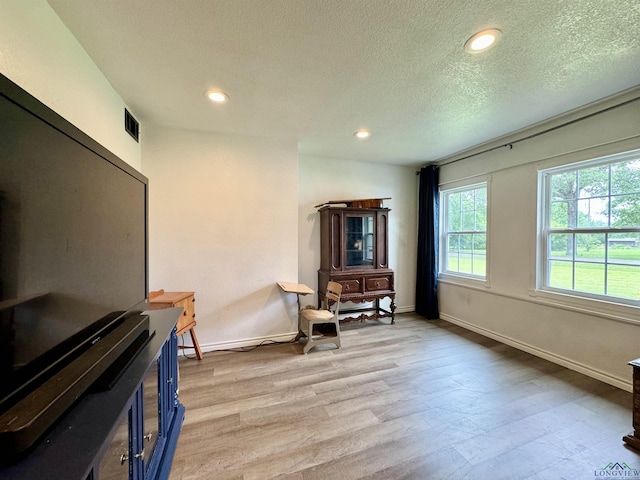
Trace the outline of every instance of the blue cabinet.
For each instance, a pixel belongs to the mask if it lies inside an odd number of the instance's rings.
[[[173,329],[169,337],[162,346],[158,358],[150,365],[125,414],[114,435],[106,452],[91,474],[95,480],[127,479],[136,480],[156,480],[168,478],[178,436],[184,415],[184,407],[178,402],[177,391],[177,331]]]
[[[0,470],[0,478],[9,480],[27,478],[76,480],[159,480],[168,478],[185,411],[178,398],[177,339],[175,326],[182,309],[176,308],[149,312],[154,335],[108,391],[85,394],[55,425],[38,443],[34,449],[20,462]]]
[[[148,375],[139,392],[138,409],[142,411],[142,415],[136,415],[137,419],[136,429],[132,433],[136,440],[136,446],[146,452],[139,463],[139,472],[144,472],[143,476],[134,477],[148,479],[163,479],[168,478],[179,434],[184,417],[184,407],[178,402],[177,336],[174,328],[168,341],[163,345],[161,354],[156,363],[156,369],[152,371],[150,375],[156,374],[157,384],[157,389],[153,389],[154,385]],[[153,423],[147,421],[150,414],[153,419],[158,421],[158,434],[154,442],[153,435]],[[154,396],[158,402],[154,403],[144,400]],[[155,408],[156,412],[150,411]]]

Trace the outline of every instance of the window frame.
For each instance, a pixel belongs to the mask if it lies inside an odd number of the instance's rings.
[[[597,235],[604,235],[608,243],[608,235],[622,233],[640,233],[640,228],[628,227],[612,227],[609,220],[608,226],[555,228],[550,226],[552,217],[551,207],[552,201],[551,177],[558,174],[571,172],[576,173],[582,170],[602,166],[607,166],[635,159],[640,160],[640,150],[632,150],[546,168],[538,169],[538,218],[536,260],[536,293],[548,294],[578,301],[583,300],[593,301],[601,303],[640,306],[640,301],[608,294],[599,294],[576,289],[575,282],[575,272],[572,277],[573,289],[550,286],[550,261],[554,261],[550,251],[550,241],[551,235],[574,235],[573,255],[570,261],[574,273],[576,263],[586,263],[576,256],[577,246],[575,236],[580,234]],[[603,265],[606,291],[608,276],[607,270],[609,265],[619,264],[615,260],[609,261],[607,248],[602,262],[595,262]],[[605,197],[608,201],[617,194],[613,194],[609,177],[607,196],[602,195],[597,198]],[[580,197],[578,191],[575,201],[588,200],[594,197]]]
[[[477,178],[471,183],[462,184],[458,183],[445,187],[441,187],[439,193],[439,250],[438,254],[439,258],[439,280],[449,280],[461,283],[467,283],[471,285],[478,285],[489,286],[489,243],[490,201],[490,178],[485,178],[479,181]],[[453,231],[449,229],[448,221],[449,219],[449,197],[453,194],[480,189],[484,187],[486,198],[486,224],[484,230]],[[485,271],[484,275],[462,272],[448,269],[449,244],[447,240],[449,235],[453,233],[462,234],[485,234]]]

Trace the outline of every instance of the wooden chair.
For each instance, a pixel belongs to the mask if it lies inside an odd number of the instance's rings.
[[[302,353],[307,354],[310,349],[318,345],[328,343],[333,343],[339,348],[341,348],[340,337],[340,329],[338,317],[339,311],[339,304],[342,287],[339,283],[329,281],[327,287],[322,309],[316,309],[310,306],[300,311],[299,328],[297,339],[304,337],[308,338],[307,339]]]

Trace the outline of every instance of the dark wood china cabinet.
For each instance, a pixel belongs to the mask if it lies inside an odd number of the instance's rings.
[[[324,299],[327,282],[334,281],[342,284],[341,302],[368,303],[373,305],[350,309],[341,309],[341,313],[354,314],[340,320],[344,321],[374,319],[390,317],[391,323],[395,323],[395,303],[394,272],[389,268],[388,247],[389,209],[382,207],[382,198],[362,200],[332,201],[319,206],[321,235],[321,263],[318,272],[318,301],[320,305]],[[387,297],[390,299],[389,311],[381,307],[380,300]]]

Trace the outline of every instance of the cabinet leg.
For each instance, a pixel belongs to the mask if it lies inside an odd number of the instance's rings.
[[[395,312],[396,308],[395,299],[393,298],[392,297],[390,306],[391,314],[391,324],[395,324]]]
[[[623,437],[623,441],[628,445],[633,448],[637,450],[640,450],[640,437],[636,436],[635,432],[630,434]]]

